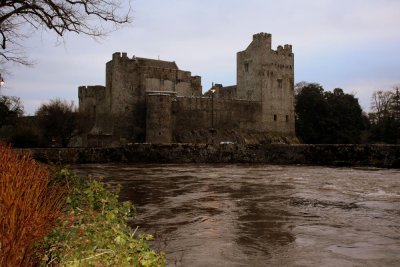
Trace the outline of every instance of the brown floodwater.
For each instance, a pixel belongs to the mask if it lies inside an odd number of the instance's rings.
[[[299,166],[247,165],[243,164],[217,165],[201,164],[155,165],[95,164],[71,166],[77,174],[84,176],[104,177],[104,181],[112,185],[122,184],[121,199],[133,201],[137,209],[137,216],[131,223],[132,227],[156,235],[152,244],[153,248],[165,250],[168,266],[400,266],[400,170],[367,168],[338,168]]]

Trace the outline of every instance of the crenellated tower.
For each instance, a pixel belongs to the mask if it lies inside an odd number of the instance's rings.
[[[81,110],[90,115],[93,127],[89,134],[94,135],[104,135],[111,136],[114,143],[123,144],[129,142],[142,142],[146,141],[146,117],[153,117],[145,113],[155,111],[161,114],[163,113],[153,107],[149,109],[146,102],[147,92],[157,92],[166,93],[171,92],[188,97],[198,97],[202,95],[201,76],[192,76],[191,72],[180,70],[174,61],[167,61],[136,57],[128,57],[127,53],[116,52],[112,56],[112,60],[106,63],[106,76],[105,87],[85,87],[79,88],[79,97]],[[149,103],[153,103],[150,99]]]
[[[138,142],[160,143],[183,142],[202,142],[231,140],[239,143],[284,142],[290,142],[295,139],[294,100],[294,58],[291,45],[278,46],[276,50],[271,49],[272,35],[267,33],[254,34],[252,41],[245,50],[237,53],[237,85],[224,87],[220,84],[213,87],[217,91],[202,94],[201,76],[193,76],[189,71],[180,70],[175,62],[156,59],[141,58],[136,56],[128,57],[127,53],[114,53],[111,60],[106,63],[106,71],[105,86],[79,86],[79,98],[80,112],[88,118],[83,139],[84,145],[93,146],[115,146]]]
[[[261,130],[279,135],[295,136],[294,99],[294,58],[291,45],[279,46],[274,51],[271,47],[272,35],[267,33],[260,33],[253,35],[252,41],[246,50],[237,53],[237,98],[246,100],[262,102],[262,112],[259,126]]]

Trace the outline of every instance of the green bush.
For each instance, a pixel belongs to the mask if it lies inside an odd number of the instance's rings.
[[[60,226],[44,239],[45,250],[41,265],[83,266],[165,266],[165,258],[163,254],[157,254],[148,246],[147,241],[151,240],[153,236],[146,234],[138,234],[127,225],[127,220],[134,215],[134,206],[129,202],[119,202],[117,193],[113,193],[106,190],[103,183],[95,180],[86,181],[74,175],[63,168],[56,177],[56,181],[63,183],[71,189],[67,199],[68,207],[65,211],[65,215]]]

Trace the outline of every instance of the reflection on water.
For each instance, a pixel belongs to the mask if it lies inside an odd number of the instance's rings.
[[[139,225],[141,230],[154,233],[157,237],[153,244],[166,252],[168,266],[397,266],[400,261],[400,170],[334,168],[295,166],[247,165],[126,165],[111,164],[107,165],[78,165],[73,167],[76,173],[83,175],[102,176],[108,184],[122,184],[121,198],[132,200],[139,214],[131,226]]]

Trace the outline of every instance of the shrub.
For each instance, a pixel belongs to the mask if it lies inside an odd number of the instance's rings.
[[[0,144],[0,266],[31,266],[35,265],[35,252],[39,249],[33,244],[44,237],[56,223],[61,214],[61,209],[64,202],[64,192],[62,188],[56,184],[51,182],[52,179],[49,170],[34,161],[29,154],[17,154],[8,146]]]
[[[137,234],[127,224],[128,219],[132,217],[134,213],[133,205],[129,202],[119,202],[117,194],[106,190],[103,184],[99,181],[81,179],[64,168],[53,178],[48,169],[34,161],[29,154],[17,154],[8,146],[0,144],[0,266],[116,266],[165,266],[165,258],[163,254],[158,254],[149,247],[147,241],[153,238],[149,234]]]
[[[50,265],[73,266],[165,266],[165,259],[163,254],[159,255],[149,248],[147,241],[153,237],[145,234],[138,235],[127,225],[127,220],[134,215],[133,205],[129,202],[118,202],[118,193],[113,193],[105,189],[104,185],[100,181],[92,180],[84,180],[63,169],[56,177],[56,181],[65,184],[70,190],[67,200],[68,205],[60,227],[54,229],[50,235],[44,239],[44,255],[41,265],[46,266]]]

